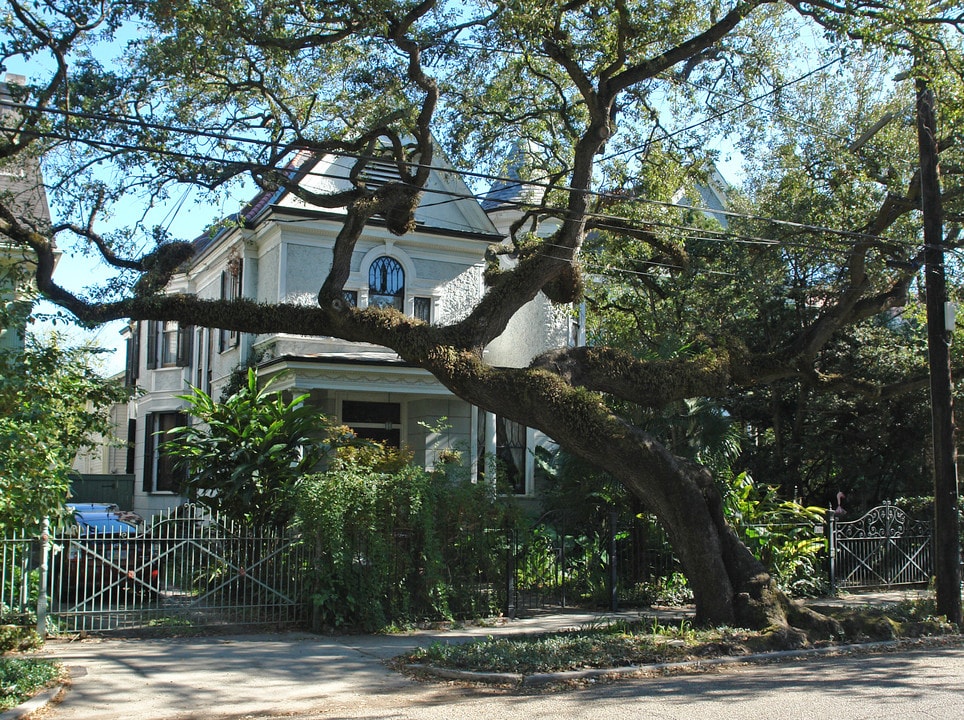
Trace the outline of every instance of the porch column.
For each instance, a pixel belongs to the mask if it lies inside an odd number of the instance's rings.
[[[485,443],[484,474],[487,482],[494,485],[496,481],[496,415],[490,412],[486,412],[484,433]]]

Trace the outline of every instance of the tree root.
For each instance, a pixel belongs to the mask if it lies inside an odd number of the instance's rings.
[[[807,607],[800,602],[791,599],[778,587],[770,576],[764,573],[753,578],[744,590],[734,598],[734,607],[738,625],[763,631],[760,639],[761,649],[769,650],[806,648],[818,641],[839,638],[845,634],[840,622]]]

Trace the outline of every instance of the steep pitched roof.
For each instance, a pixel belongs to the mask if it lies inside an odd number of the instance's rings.
[[[419,230],[465,236],[499,237],[496,229],[458,173],[441,153],[437,152],[429,178],[422,195],[421,203],[416,211],[416,220]],[[357,158],[346,155],[324,154],[320,156],[303,149],[288,163],[283,172],[307,191],[319,194],[337,193],[351,189],[350,173]],[[197,254],[214,245],[230,231],[231,221],[237,221],[249,225],[257,225],[273,208],[317,213],[335,218],[346,214],[345,208],[320,209],[306,202],[284,187],[258,193],[220,229],[213,233],[204,233],[193,242]],[[400,178],[393,164],[375,159],[369,162],[362,176],[369,187]]]
[[[482,208],[487,212],[503,209],[515,210],[521,205],[531,205],[540,203],[545,193],[545,188],[531,182],[531,178],[526,178],[526,159],[536,156],[537,148],[532,142],[521,142],[516,144],[506,161],[505,177],[495,181],[482,201]]]
[[[22,220],[40,228],[49,227],[51,220],[49,206],[41,172],[39,159],[27,151],[0,163],[0,193],[11,208]],[[18,111],[11,93],[10,84],[20,84],[24,81],[22,77],[8,73],[4,82],[0,82],[0,120],[4,126],[15,126]]]
[[[460,175],[440,151],[436,150],[430,175],[423,191],[420,204],[415,214],[416,223],[421,229],[474,234],[496,235],[496,229]],[[304,160],[297,170],[301,175],[301,185],[307,190],[318,193],[334,193],[351,189],[350,173],[358,158],[350,156],[329,154]],[[398,179],[398,173],[393,163],[375,158],[369,161],[362,174],[362,179],[371,187]],[[259,213],[269,206],[297,209],[312,209],[309,205],[289,191],[261,203],[258,208]],[[345,214],[342,208],[327,211],[336,214]]]

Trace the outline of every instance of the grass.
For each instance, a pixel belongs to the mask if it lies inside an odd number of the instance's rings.
[[[690,658],[745,653],[750,632],[728,628],[695,631],[686,621],[668,627],[653,623],[645,624],[622,621],[580,630],[523,637],[488,638],[482,641],[463,644],[438,644],[416,650],[405,658],[406,662],[482,672],[507,672],[524,674],[596,668],[618,667],[678,661]]]
[[[485,640],[461,644],[435,644],[427,648],[421,648],[399,659],[403,663],[422,664],[451,669],[480,672],[528,674],[597,668],[608,668],[647,665],[724,656],[738,656],[768,649],[770,645],[765,635],[754,631],[733,628],[695,629],[686,619],[667,626],[655,621],[626,621],[602,622],[572,631],[526,636],[489,637]],[[863,612],[846,611],[837,616],[844,634],[838,641],[857,642],[946,635],[957,630],[932,614],[933,609],[924,601],[883,609],[868,609]]]
[[[61,676],[62,668],[56,663],[50,661],[33,658],[11,657],[0,657],[0,711],[6,710],[17,705],[31,697],[51,684]]]

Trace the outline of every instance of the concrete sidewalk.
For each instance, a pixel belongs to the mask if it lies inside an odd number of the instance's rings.
[[[464,642],[493,635],[537,633],[574,628],[616,617],[639,618],[639,611],[620,613],[591,613],[575,612],[544,614],[517,620],[500,620],[485,624],[387,635],[350,635],[328,636],[297,632],[262,635],[237,635],[160,639],[126,639],[92,638],[76,641],[50,640],[43,653],[65,664],[71,670],[72,684],[61,702],[46,709],[43,716],[60,720],[156,720],[298,714],[337,706],[370,703],[405,692],[421,696],[438,692],[438,687],[422,684],[389,669],[384,662],[403,653],[439,642]]]
[[[55,720],[158,720],[302,714],[360,705],[398,705],[402,695],[412,702],[427,702],[441,695],[467,691],[418,682],[389,669],[384,661],[420,646],[468,641],[489,636],[531,634],[582,627],[618,617],[633,619],[654,617],[667,622],[677,621],[686,611],[677,608],[607,613],[573,611],[537,614],[526,618],[400,634],[323,636],[306,633],[218,636],[160,639],[120,639],[94,638],[75,641],[51,640],[42,653],[65,664],[71,670],[72,684],[62,701],[45,709],[42,716]],[[907,593],[877,593],[869,595],[845,596],[824,601],[848,605],[887,604],[908,598]]]

